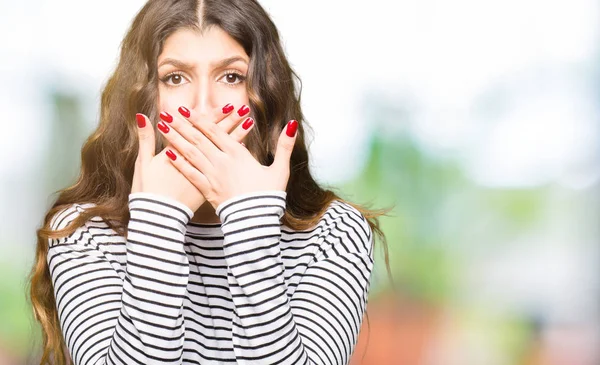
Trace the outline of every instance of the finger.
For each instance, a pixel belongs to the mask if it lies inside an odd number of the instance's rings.
[[[217,124],[227,133],[231,133],[233,129],[248,118],[250,113],[250,109],[247,105],[243,105],[235,112],[233,112],[235,108],[233,104],[229,103],[221,108],[213,110],[212,115],[201,118],[184,106],[178,107],[179,114],[194,126],[201,120],[203,120]]]
[[[142,191],[142,182],[141,177],[143,166],[153,157],[155,141],[153,129],[145,115],[137,113],[136,116],[136,121],[138,128],[138,153],[136,158],[132,180],[131,192],[134,193]]]
[[[155,145],[155,140],[154,131],[151,124],[148,119],[144,114],[139,113],[135,115],[138,126],[138,138],[139,144],[138,159],[143,163],[150,160],[154,157]]]
[[[284,170],[289,169],[290,162],[292,153],[294,146],[297,134],[298,122],[295,120],[290,120],[287,124],[286,128],[282,132],[278,141],[273,164],[276,168]]]
[[[235,121],[233,122],[223,122],[227,117],[231,115],[235,107],[229,103],[225,105],[225,106],[211,110],[210,112],[203,115],[200,115],[187,108],[184,106],[180,106],[178,109],[180,115],[193,125],[198,121],[202,120],[216,124],[218,124],[228,133],[232,130],[235,125]]]
[[[178,134],[191,144],[203,152],[211,161],[221,155],[220,150],[212,143],[208,137],[204,135],[201,131],[192,124],[188,118],[187,122],[183,117],[173,116],[166,112],[161,112],[159,117],[171,127],[176,130]]]
[[[235,141],[221,126],[213,123],[202,121],[198,121],[200,122],[196,122],[194,126],[206,137],[221,151],[229,155],[233,154],[239,146],[239,141]],[[201,144],[200,148],[204,147]]]
[[[186,123],[171,117],[171,121],[170,126],[163,120],[157,126],[159,130],[162,134],[180,154],[184,156],[187,161],[204,174],[212,176],[218,156],[214,155],[217,153],[223,154],[209,141],[204,142],[204,145],[213,147],[199,149],[203,146],[196,146],[182,136],[175,128],[170,128],[181,124],[185,125]],[[160,119],[169,119],[170,115],[162,111]],[[211,152],[211,156],[204,154],[207,150]],[[199,131],[195,130],[195,133],[200,133]]]
[[[224,116],[224,118],[218,122],[218,123],[226,133],[230,132],[244,120],[250,116],[250,109],[247,105],[243,105],[237,109],[237,111],[233,112],[235,108],[232,104],[227,104],[220,110]]]
[[[244,139],[254,124],[254,119],[250,117],[244,117],[240,118],[238,113],[231,113],[234,109],[233,104],[227,104],[221,109],[222,119],[217,124],[236,141],[240,142]],[[191,124],[192,128],[197,129],[195,126],[198,122],[196,117],[188,108],[181,106],[178,110],[181,116],[187,120]],[[189,135],[193,135],[193,129],[192,131],[186,122],[182,124],[177,124],[176,127],[184,137]],[[244,111],[244,105],[242,108],[242,115],[247,115],[250,113]],[[231,132],[231,127],[237,126],[235,129]],[[233,117],[233,115],[238,115],[238,117]],[[240,119],[243,122],[239,123]]]
[[[203,173],[199,171],[177,151],[173,149],[166,148],[164,152],[173,165],[197,188],[200,193],[205,196],[210,192],[211,186],[209,181]]]
[[[243,141],[255,124],[253,118],[249,117],[244,120],[244,122],[240,125],[232,132],[230,134],[234,141],[242,142],[244,146],[246,145],[241,141]]]
[[[228,135],[235,126],[239,125],[241,120],[247,121],[248,117],[244,117],[250,114],[250,108],[244,104],[234,113],[231,112],[235,109],[232,104],[227,104],[222,108],[221,114],[225,117],[218,122],[218,129],[216,124],[192,114],[190,110],[183,106],[179,107],[178,111],[181,116],[191,123],[193,127],[201,132],[201,134],[195,133],[195,130],[189,128],[188,123],[180,123],[175,126],[182,135],[192,143],[196,145],[202,150],[202,146],[208,149],[202,151],[210,158],[214,157],[213,151],[209,150],[211,146],[206,146],[206,138],[215,146],[222,151],[228,154],[233,154],[237,145],[233,142],[238,142],[247,134],[238,132],[237,137],[232,140]],[[162,119],[168,122],[176,118],[171,118],[167,119]]]

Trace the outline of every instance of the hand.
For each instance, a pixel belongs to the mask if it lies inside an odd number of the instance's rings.
[[[206,200],[202,193],[170,163],[169,155],[174,156],[168,147],[164,148],[160,153],[155,156],[155,139],[154,130],[147,117],[142,114],[137,114],[139,143],[139,152],[136,160],[131,192],[146,192],[161,195],[176,200],[190,208],[194,213]],[[224,133],[229,131],[235,125],[233,120],[219,110],[220,116],[216,116],[217,122]],[[236,130],[233,135],[240,140],[244,135]],[[168,118],[169,114],[162,114],[160,119]]]
[[[174,148],[177,158],[171,161],[177,169],[199,190],[215,209],[223,202],[237,195],[258,191],[277,190],[285,191],[290,173],[290,160],[296,137],[297,121],[293,120],[289,121],[284,131],[280,134],[273,164],[269,166],[262,166],[249,151],[213,123],[191,120],[195,128],[185,128],[185,123],[173,124],[174,130],[164,134]],[[248,131],[253,127],[249,125]]]

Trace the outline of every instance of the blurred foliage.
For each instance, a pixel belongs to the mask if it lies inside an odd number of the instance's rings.
[[[32,314],[30,305],[25,296],[25,274],[19,272],[12,267],[2,266],[0,269],[0,314],[0,337],[2,340],[2,345],[8,349],[13,355],[24,356],[28,354],[31,349],[32,333],[37,336],[39,329],[32,324]]]
[[[371,141],[370,156],[362,173],[355,179],[342,186],[343,195],[358,203],[362,203],[373,209],[395,207],[388,215],[379,218],[388,242],[390,265],[394,279],[402,293],[430,302],[441,304],[451,299],[462,273],[461,267],[466,264],[469,258],[464,252],[479,247],[487,249],[495,243],[505,243],[507,236],[518,235],[541,219],[545,207],[544,203],[548,193],[543,189],[513,190],[491,189],[477,186],[464,174],[457,161],[450,159],[439,161],[425,153],[407,134],[401,133],[393,139],[376,132]],[[374,296],[388,287],[383,258],[383,251],[380,246],[376,259]]]
[[[394,207],[390,214],[380,218],[381,227],[386,236],[389,252],[392,275],[402,291],[413,296],[436,302],[445,298],[451,288],[454,264],[446,247],[449,237],[445,237],[440,229],[444,218],[444,212],[440,210],[444,197],[448,190],[460,186],[461,176],[459,170],[449,164],[437,163],[424,155],[409,138],[405,136],[391,142],[376,134],[371,139],[370,157],[362,173],[354,180],[342,186],[341,190],[358,203],[367,201],[370,209]],[[378,280],[387,280],[382,253],[381,245],[376,257],[376,269],[373,295],[386,288],[385,283],[379,284]]]
[[[52,118],[51,136],[48,137],[51,144],[51,150],[47,156],[49,161],[43,165],[47,168],[44,172],[47,178],[43,180],[45,183],[44,190],[53,193],[60,189],[63,189],[73,184],[79,173],[81,148],[86,137],[91,132],[85,123],[85,119],[81,110],[82,106],[81,98],[76,95],[64,93],[59,90],[52,90],[50,93],[51,103],[54,107],[54,112]]]
[[[56,90],[50,90],[49,95],[49,102],[53,106],[51,134],[48,138],[49,144],[49,149],[46,155],[47,159],[40,168],[38,188],[43,190],[49,205],[57,197],[56,192],[72,184],[78,175],[81,149],[82,144],[89,132],[81,112],[81,101],[79,97]],[[1,344],[9,353],[18,358],[25,358],[35,352],[41,341],[41,334],[39,324],[34,320],[29,298],[28,276],[33,262],[33,257],[26,259],[27,265],[23,268],[9,263],[0,266],[0,333]],[[41,224],[44,212],[35,212],[32,216]],[[21,242],[25,246],[35,245],[35,242]]]

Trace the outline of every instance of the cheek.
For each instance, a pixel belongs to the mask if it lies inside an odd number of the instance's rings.
[[[190,96],[188,91],[187,94],[182,88],[173,90],[164,89],[166,88],[160,86],[158,94],[158,112],[166,111],[172,114],[177,112],[178,108],[183,105],[189,105]]]
[[[247,94],[246,90],[243,90],[240,94],[240,103],[246,104],[246,106],[249,102],[248,94]]]
[[[248,105],[249,103],[248,95],[244,87],[240,87],[239,89],[237,88],[230,90],[221,90],[217,99],[218,106],[223,106],[229,103],[233,104],[237,109],[243,105]]]

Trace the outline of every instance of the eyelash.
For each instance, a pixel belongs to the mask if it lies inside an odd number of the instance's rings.
[[[228,70],[218,79],[221,79],[229,75],[236,75],[239,81],[240,82],[234,83],[225,83],[227,86],[234,87],[245,82],[246,78],[247,77],[238,72],[234,70]],[[167,83],[170,78],[174,76],[181,76],[182,78],[186,78],[185,77],[182,72],[176,71],[168,74],[164,76],[161,80],[167,87],[175,87],[180,85],[171,85]]]
[[[222,76],[221,78],[225,77],[229,75],[236,75],[239,81],[238,83],[232,84],[226,83],[226,85],[233,87],[238,85],[244,83],[246,79],[246,76],[234,70],[227,70]]]

